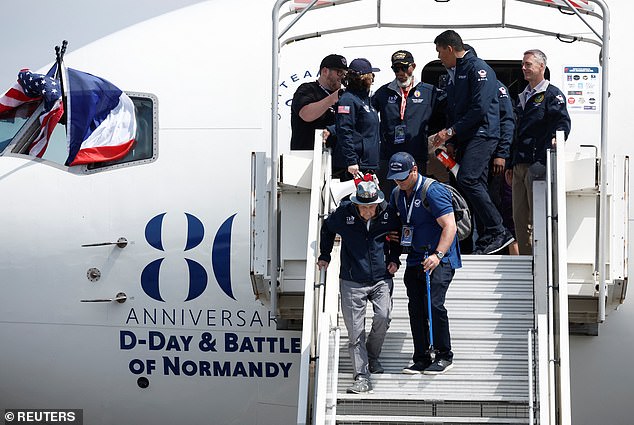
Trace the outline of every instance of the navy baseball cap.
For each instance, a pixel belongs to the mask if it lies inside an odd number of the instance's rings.
[[[413,168],[416,164],[415,160],[409,153],[405,152],[397,152],[390,158],[389,163],[389,169],[387,174],[387,178],[393,180],[403,180],[407,178]]]
[[[362,58],[357,58],[352,61],[349,66],[349,71],[351,71],[361,75],[380,71],[380,69],[372,67],[372,66],[368,59]]]

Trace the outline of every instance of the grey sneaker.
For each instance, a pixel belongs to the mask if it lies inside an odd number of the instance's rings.
[[[372,384],[368,378],[361,377],[357,377],[355,381],[351,386],[347,388],[347,393],[362,394],[369,393],[373,393]]]
[[[384,369],[381,364],[378,360],[369,360],[369,369],[370,373],[375,374],[380,374],[384,373]]]
[[[444,373],[452,368],[453,368],[453,361],[444,359],[439,359],[432,364],[424,370],[423,374],[435,375]]]
[[[433,360],[429,359],[427,360],[415,362],[413,365],[403,368],[401,373],[413,375],[416,374],[422,374],[425,370],[427,368],[431,365],[432,365],[432,361]]]

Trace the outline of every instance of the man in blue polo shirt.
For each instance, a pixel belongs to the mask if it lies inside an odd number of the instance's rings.
[[[447,311],[444,306],[445,296],[456,269],[462,267],[452,203],[451,193],[438,182],[434,182],[429,186],[424,201],[421,194],[426,177],[420,175],[414,158],[406,152],[398,152],[390,158],[387,177],[394,180],[398,186],[392,193],[390,204],[397,209],[403,225],[402,234],[412,234],[409,241],[403,236],[400,243],[409,246],[404,282],[407,289],[410,324],[414,345],[413,364],[403,369],[404,374],[438,374],[443,373],[453,367],[453,359]],[[429,350],[430,342],[427,321],[427,297],[425,272],[429,272],[431,283],[432,327],[434,338],[434,347],[437,353],[433,361]]]

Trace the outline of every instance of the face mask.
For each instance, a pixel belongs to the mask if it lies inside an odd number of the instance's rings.
[[[413,78],[413,76],[409,76],[404,82],[399,81],[401,80],[396,79],[397,85],[402,88],[406,88],[410,86],[412,82]]]

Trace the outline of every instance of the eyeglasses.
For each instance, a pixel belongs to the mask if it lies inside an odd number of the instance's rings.
[[[391,66],[392,69],[395,73],[400,71],[407,72],[410,66],[411,65],[400,64],[396,64]]]

